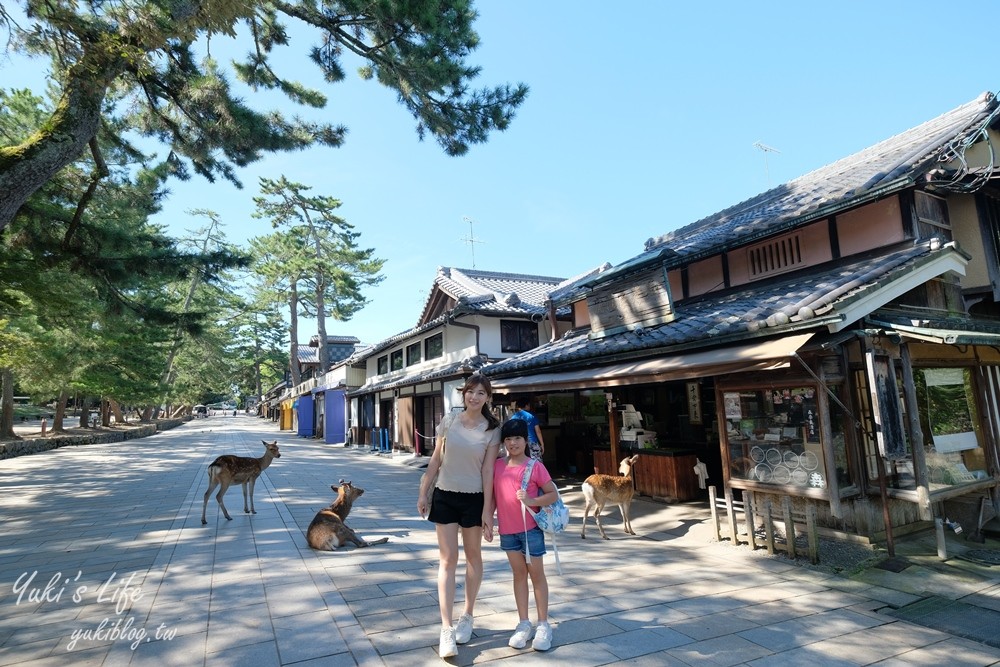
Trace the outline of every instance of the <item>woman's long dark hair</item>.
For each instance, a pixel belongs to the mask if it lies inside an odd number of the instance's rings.
[[[464,404],[464,395],[468,390],[477,386],[481,386],[486,392],[488,396],[488,401],[482,406],[482,413],[488,422],[487,431],[498,428],[500,424],[499,421],[492,412],[489,399],[492,395],[492,386],[489,380],[485,377],[477,373],[469,377],[461,389],[461,393],[463,397],[463,406]]]

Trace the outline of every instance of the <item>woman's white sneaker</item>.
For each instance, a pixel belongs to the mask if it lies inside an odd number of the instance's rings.
[[[552,638],[552,631],[551,626],[546,622],[538,624],[532,644],[533,650],[540,651],[546,651],[551,648]]]
[[[457,644],[467,644],[471,639],[473,627],[473,617],[468,614],[463,614],[460,618],[455,628],[455,640]]]
[[[457,644],[455,640],[455,630],[451,627],[444,627],[441,631],[439,646],[439,657],[444,658],[453,657],[457,655]]]
[[[514,632],[509,641],[509,646],[516,649],[522,649],[526,647],[528,641],[531,637],[532,631],[532,626],[530,621],[525,620],[519,622],[516,627]]]

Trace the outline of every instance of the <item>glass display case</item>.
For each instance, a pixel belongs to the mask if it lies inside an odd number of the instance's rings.
[[[808,385],[723,392],[726,437],[729,451],[729,470],[731,479],[825,490],[828,478],[822,451],[821,433],[815,388]]]

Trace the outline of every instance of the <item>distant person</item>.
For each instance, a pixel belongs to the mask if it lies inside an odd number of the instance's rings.
[[[531,398],[523,397],[516,400],[516,405],[518,409],[511,417],[511,419],[518,419],[527,422],[527,452],[530,457],[539,461],[543,460],[545,448],[540,424],[539,420],[527,409],[531,406]]]
[[[547,617],[549,592],[543,561],[545,550],[544,534],[530,514],[522,508],[522,503],[533,511],[557,501],[558,493],[550,475],[541,462],[532,462],[529,477],[529,458],[525,453],[528,432],[525,420],[511,418],[502,426],[501,436],[507,455],[496,461],[493,481],[501,548],[505,551],[513,574],[513,590],[519,621],[509,641],[509,647],[523,650],[534,632],[532,648],[537,651],[546,651],[551,648],[552,630]],[[529,619],[528,590],[529,576],[534,594],[537,619],[537,625],[534,629]]]

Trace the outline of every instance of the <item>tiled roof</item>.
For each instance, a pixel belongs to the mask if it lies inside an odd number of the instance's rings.
[[[366,384],[349,392],[349,396],[353,396],[431,381],[460,375],[477,371],[483,366],[485,359],[481,356],[437,367],[424,369],[388,378],[384,378],[376,382],[372,382],[370,378]]]
[[[708,347],[761,336],[822,327],[841,319],[841,312],[855,300],[947,253],[962,253],[950,245],[941,248],[935,243],[906,244],[861,256],[854,256],[840,264],[810,269],[725,291],[713,292],[698,298],[678,302],[675,321],[654,327],[624,332],[601,338],[591,338],[585,329],[571,332],[562,338],[516,356],[483,367],[484,375],[499,376],[554,367],[565,368],[607,362],[617,358],[649,356],[692,347]]]
[[[527,317],[547,314],[546,303],[548,291],[564,283],[562,278],[443,267],[439,267],[433,286],[457,301],[454,309],[431,320],[385,339],[355,354],[351,359],[351,363],[358,363],[395,345],[404,340],[444,324],[452,314],[478,313],[496,316],[502,315]],[[560,315],[567,315],[570,309],[564,308],[556,313]],[[429,296],[424,308],[425,315],[429,304]]]
[[[987,92],[947,113],[863,150],[686,226],[647,241],[644,253],[624,262],[597,279],[600,283],[654,261],[667,260],[673,265],[682,265],[826,216],[910,185],[933,170],[937,170],[961,153],[963,141],[975,136],[996,120],[1000,107],[995,96]]]
[[[439,267],[434,283],[435,287],[458,302],[456,307],[464,310],[492,314],[529,315],[546,313],[545,304],[548,292],[563,282],[562,278],[555,277],[508,273],[444,267]]]

